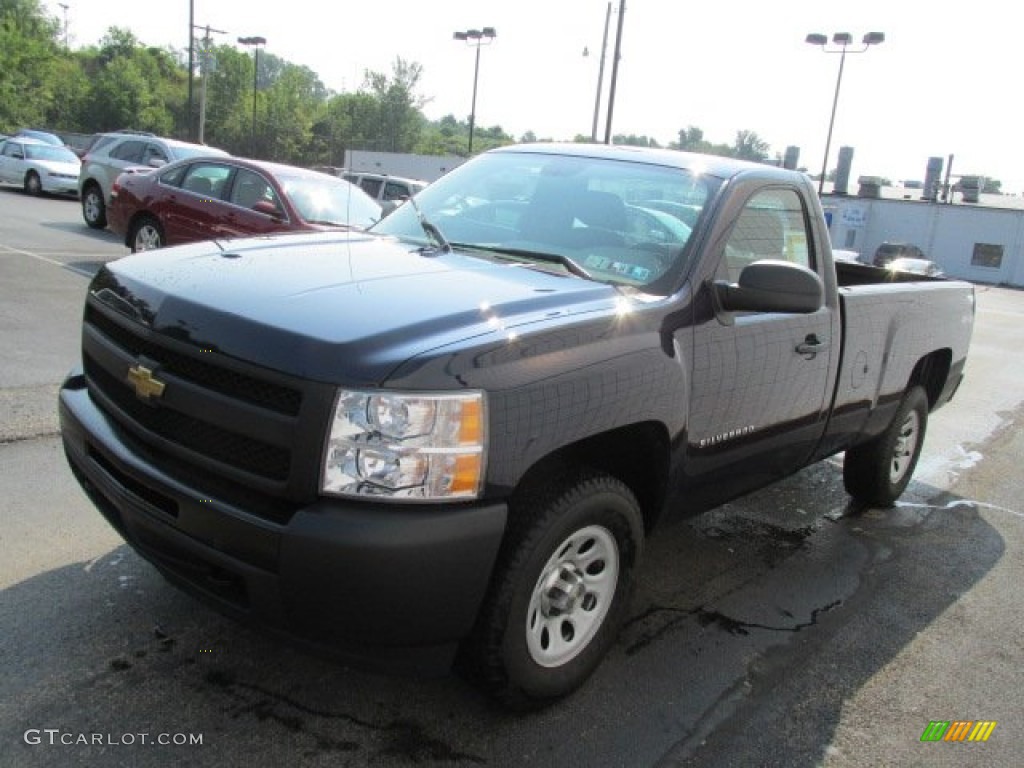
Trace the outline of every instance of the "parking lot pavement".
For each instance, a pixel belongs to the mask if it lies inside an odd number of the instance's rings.
[[[1024,293],[993,288],[979,293],[978,325],[965,384],[953,403],[933,417],[926,442],[924,470],[894,510],[852,509],[843,490],[839,461],[822,462],[764,490],[668,530],[649,542],[630,619],[611,656],[582,691],[544,711],[523,716],[499,711],[457,675],[429,680],[379,675],[343,667],[216,614],[173,588],[116,537],[69,475],[54,428],[26,431],[0,445],[0,744],[0,766],[132,765],[487,766],[735,766],[1024,765],[1020,739],[1021,601],[1016,596],[1023,574],[1021,530],[1021,401],[1024,395]],[[0,394],[29,392],[46,400],[77,353],[78,320],[88,264],[119,257],[124,247],[85,232],[73,202],[43,199],[22,209],[19,226],[0,218],[0,355],[21,355],[17,369],[2,367]],[[997,721],[985,744],[922,743],[920,737],[931,720]],[[201,737],[202,744],[143,744],[140,734]],[[23,198],[0,189],[0,206]]]

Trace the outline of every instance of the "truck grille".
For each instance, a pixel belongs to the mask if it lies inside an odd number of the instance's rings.
[[[221,393],[288,415],[298,415],[302,400],[302,394],[300,390],[278,385],[219,367],[174,351],[142,337],[106,317],[90,305],[86,311],[86,323],[93,325],[124,350],[136,357],[142,355],[161,361],[162,368]]]
[[[275,510],[267,516],[280,520],[283,511],[277,501],[305,501],[315,496],[321,435],[333,395],[333,387],[291,378],[188,345],[133,322],[113,317],[91,302],[86,307],[83,331],[83,365],[92,399],[132,435],[152,461],[187,484],[238,498],[250,510],[254,490]],[[150,401],[141,400],[127,377],[128,369],[142,363],[167,385],[165,395]]]

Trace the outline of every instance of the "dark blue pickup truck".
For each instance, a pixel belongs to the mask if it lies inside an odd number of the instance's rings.
[[[819,201],[806,175],[775,168],[677,152],[580,145],[521,145],[485,153],[450,173],[367,231],[203,242],[108,262],[90,284],[84,312],[81,367],[72,371],[59,393],[63,438],[70,466],[99,510],[136,550],[175,583],[227,611],[366,663],[436,667],[460,658],[488,689],[509,703],[526,706],[560,697],[582,684],[617,637],[645,539],[669,520],[700,512],[843,450],[846,490],[865,505],[891,506],[910,481],[931,413],[954,395],[963,373],[974,317],[974,290],[967,283],[898,275],[868,266],[834,263]]]

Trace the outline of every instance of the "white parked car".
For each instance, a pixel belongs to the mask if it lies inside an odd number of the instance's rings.
[[[898,257],[887,263],[886,268],[891,271],[906,272],[933,277],[942,277],[944,274],[939,265],[933,261],[922,258]]]
[[[27,194],[36,195],[44,193],[77,195],[81,161],[68,147],[49,144],[34,138],[22,137],[12,137],[5,140],[0,147],[0,181],[21,186]]]

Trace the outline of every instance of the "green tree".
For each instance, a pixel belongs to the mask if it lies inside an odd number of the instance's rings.
[[[757,162],[765,162],[769,156],[770,145],[753,132],[748,130],[741,130],[737,132],[733,147],[733,153],[736,158]]]
[[[620,134],[613,137],[613,144],[618,145],[636,146],[657,148],[661,146],[656,139],[644,135],[640,136],[633,134],[626,135]]]
[[[285,63],[274,81],[268,84],[265,95],[265,113],[257,112],[257,129],[256,156],[290,164],[310,164],[314,163],[312,126],[321,110],[327,92],[318,76],[308,67]]]
[[[58,25],[55,19],[46,16],[37,0],[0,0],[0,128],[14,129],[34,125],[45,125],[48,113],[55,103],[60,71],[59,63],[63,53],[58,44]]]
[[[410,152],[417,143],[424,121],[421,110],[428,100],[416,92],[422,73],[422,65],[396,57],[390,77],[382,73],[371,71],[366,71],[364,87],[377,99],[379,107],[378,149],[383,151],[400,152]]]

